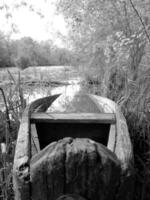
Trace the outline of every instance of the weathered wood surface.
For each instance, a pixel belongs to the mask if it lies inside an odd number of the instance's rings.
[[[99,123],[110,124],[114,124],[116,123],[116,119],[115,114],[111,113],[76,113],[66,113],[68,114],[60,113],[43,113],[45,112],[39,113],[39,112],[37,113],[33,113],[31,116],[31,123],[43,122],[54,123],[89,123]]]
[[[37,130],[35,124],[31,124],[31,133],[32,131],[31,138],[31,157],[36,154],[40,152],[40,147],[39,138],[37,132]]]
[[[13,184],[15,195],[15,199],[18,200],[26,200],[30,199],[30,168],[31,148],[31,143],[30,124],[30,116],[33,111],[37,109],[41,109],[42,106],[42,111],[48,107],[59,95],[53,95],[55,96],[47,97],[43,100],[44,99],[39,99],[30,105],[26,108],[23,114],[22,119],[19,130],[18,135],[15,153],[13,169]]]
[[[18,135],[13,171],[13,178],[15,194],[15,200],[26,200],[31,199],[31,196],[37,195],[39,191],[45,191],[45,186],[46,184],[48,189],[60,184],[56,181],[52,182],[46,180],[50,180],[45,177],[53,177],[55,170],[62,181],[62,175],[63,165],[61,165],[61,160],[59,156],[60,170],[57,169],[54,161],[53,163],[53,169],[51,169],[53,173],[49,174],[48,169],[48,161],[45,162],[44,160],[51,159],[54,154],[58,155],[59,153],[65,155],[64,151],[60,150],[61,148],[55,148],[57,143],[53,143],[49,146],[40,151],[38,143],[37,133],[33,136],[31,129],[30,122],[31,112],[45,112],[52,103],[59,95],[55,95],[55,96],[43,98],[34,102],[29,106],[26,109],[23,116]],[[115,192],[115,198],[111,196],[108,196],[109,199],[118,200],[122,199],[125,200],[131,200],[133,195],[133,156],[132,147],[125,118],[116,104],[112,101],[106,98],[96,96],[92,95],[85,95],[81,102],[85,105],[87,98],[87,96],[91,99],[93,103],[87,112],[93,112],[93,110],[97,113],[111,113],[115,114],[116,118],[116,124],[111,124],[108,143],[106,146],[109,150],[106,151],[112,152],[112,156],[117,156],[117,158],[121,164],[121,173],[120,178],[117,189]],[[38,192],[34,187],[34,182],[32,182],[34,176],[33,171],[34,167],[36,163],[43,165],[43,173],[39,179],[43,181]],[[76,110],[80,112],[87,108],[91,101],[88,101],[89,104],[83,107],[80,104],[80,108]],[[34,165],[30,165],[30,160],[33,164],[33,160],[39,157],[39,162],[36,161]],[[71,110],[75,110],[68,107],[67,103],[65,108],[68,108],[67,113]],[[106,167],[107,174],[109,174],[109,168]],[[41,198],[50,199],[49,197],[44,196]],[[77,106],[77,102],[74,102],[73,105]],[[95,156],[92,162],[95,163]],[[37,172],[34,173],[38,173],[38,166],[37,168]],[[33,137],[34,141],[31,141]],[[33,146],[36,142],[36,146]],[[94,191],[97,191],[96,187]],[[34,127],[32,130],[36,129]],[[86,162],[84,161],[84,166]],[[44,193],[41,195],[45,195]],[[81,196],[85,198],[85,196]]]
[[[71,194],[66,194],[68,195],[63,195],[56,199],[57,200],[87,200],[79,195]]]
[[[133,162],[133,155],[132,146],[128,130],[125,118],[124,117],[117,104],[114,102],[106,98],[93,95],[90,95],[90,96],[97,105],[98,106],[104,110],[104,113],[115,113],[116,117],[116,127],[115,136],[114,134],[112,139],[111,136],[111,132],[110,135],[108,143],[108,148],[116,154],[119,160],[121,160],[122,164],[122,166],[124,169],[125,170],[132,166]],[[130,163],[131,165],[128,164]]]
[[[118,193],[116,199],[118,200],[122,199],[126,200],[130,200],[133,199],[134,187],[134,166],[133,151],[131,142],[125,117],[123,115],[118,105],[114,102],[109,99],[102,97],[94,95],[90,95],[90,96],[96,104],[96,105],[100,107],[100,110],[103,106],[103,109],[104,113],[115,113],[116,117],[116,125],[112,124],[110,128],[109,138],[107,146],[107,148],[111,150],[117,157],[120,160],[121,164],[121,171],[120,184],[118,187]]]
[[[116,156],[109,150],[104,146],[89,139],[79,139],[65,138],[57,142],[52,143],[31,159],[31,171],[32,193],[32,200],[52,200],[61,199],[63,194],[72,194],[81,196],[85,199],[92,200],[98,200],[115,199],[116,192],[118,187],[121,169],[120,167],[120,163]]]

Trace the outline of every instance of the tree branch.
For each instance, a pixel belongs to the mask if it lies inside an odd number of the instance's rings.
[[[123,3],[124,16],[125,16],[126,27],[127,31],[126,29],[127,36],[130,36],[132,32],[131,30],[130,23],[128,15],[127,6],[126,1],[121,2]]]
[[[129,0],[132,7],[140,21],[144,29],[145,34],[147,37],[150,44],[150,37],[148,33],[144,23],[142,19],[134,5],[132,1],[133,0]]]

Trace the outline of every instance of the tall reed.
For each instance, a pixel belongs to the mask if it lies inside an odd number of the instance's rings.
[[[3,112],[0,113],[1,115],[2,122],[0,125],[2,132],[0,139],[1,147],[0,155],[1,159],[0,166],[0,179],[1,177],[0,184],[0,200],[9,200],[14,199],[13,195],[12,176],[12,168],[14,155],[16,139],[22,113],[26,105],[26,103],[24,99],[23,89],[21,85],[20,73],[19,71],[17,80],[14,78],[10,71],[8,71],[9,79],[10,83],[8,89],[7,87],[7,92],[6,89],[4,94],[4,89],[1,88],[2,94],[4,101],[5,108]]]

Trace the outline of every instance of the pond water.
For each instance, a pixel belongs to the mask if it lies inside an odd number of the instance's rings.
[[[76,81],[74,80],[73,82],[68,85],[63,85],[55,87],[47,87],[43,88],[45,87],[34,88],[34,89],[33,91],[30,87],[30,90],[26,91],[24,96],[28,104],[29,103],[30,103],[39,98],[45,97],[50,95],[61,94],[63,93],[67,95],[68,97],[68,95],[73,96],[73,94],[74,94],[80,91],[81,90],[81,86],[78,80]]]
[[[31,103],[32,102],[37,99],[47,96],[57,94],[61,94],[63,93],[67,95],[73,96],[73,95],[81,90],[81,83],[83,80],[83,78],[77,69],[78,68],[67,66],[52,66],[50,67],[30,67],[24,70],[12,70],[12,68],[4,69],[2,73],[3,73],[3,75],[0,79],[1,85],[0,85],[4,90],[7,97],[10,95],[14,96],[14,101],[16,100],[16,96],[20,96],[15,94],[15,89],[18,78],[19,75],[22,82],[21,86],[23,94],[27,104]],[[4,105],[2,97],[2,95],[0,95],[0,110],[4,110]],[[12,84],[8,84],[10,80],[12,83],[15,79],[16,82],[13,87]],[[5,79],[3,80],[4,75],[5,75]],[[13,76],[13,80],[10,79],[12,79]],[[9,74],[8,72],[9,69]]]
[[[82,78],[77,69],[73,67],[63,66],[57,66],[59,67],[54,66],[49,68],[45,67],[38,68],[38,67],[33,69],[34,71],[35,76],[39,78],[39,80],[43,79],[46,80],[50,80],[52,84],[49,85],[51,86],[45,87],[46,86],[30,87],[25,93],[25,98],[27,101],[27,103],[30,103],[35,100],[46,96],[51,95],[63,93],[67,95],[72,95],[80,91],[81,90],[81,86]],[[53,83],[56,83],[54,82],[61,83],[56,86],[53,86]],[[27,71],[31,73],[32,72],[32,68],[27,69]]]

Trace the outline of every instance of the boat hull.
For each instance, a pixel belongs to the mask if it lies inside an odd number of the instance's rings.
[[[78,95],[71,99],[62,95],[57,95],[41,99],[34,102],[25,109],[19,131],[14,162],[13,173],[13,177],[15,196],[15,200],[21,200],[34,199],[35,197],[32,185],[34,181],[32,174],[37,173],[33,166],[34,166],[33,162],[34,158],[39,156],[39,160],[45,159],[46,159],[45,153],[50,144],[56,143],[63,139],[63,138],[70,137],[74,139],[78,138],[81,140],[88,138],[97,143],[104,146],[104,149],[108,149],[108,157],[111,152],[120,164],[120,170],[119,180],[116,191],[115,198],[112,194],[112,199],[122,199],[127,200],[132,198],[134,186],[133,165],[133,157],[132,146],[127,126],[126,121],[118,106],[112,101],[106,98],[93,95],[86,94],[84,95]],[[42,197],[43,200],[47,200],[47,197]],[[47,192],[43,190],[43,195]],[[43,163],[48,161],[47,160],[43,160]],[[42,183],[46,186],[46,182]]]

